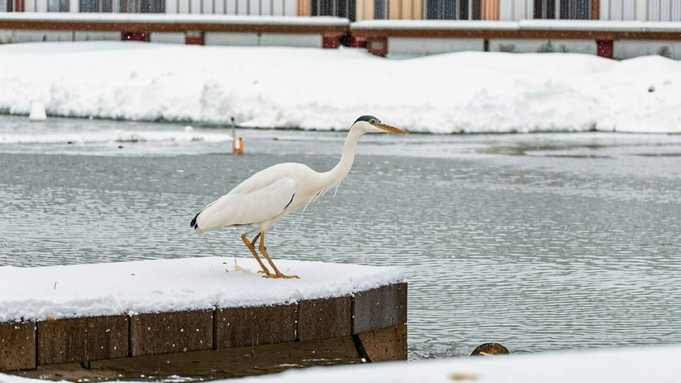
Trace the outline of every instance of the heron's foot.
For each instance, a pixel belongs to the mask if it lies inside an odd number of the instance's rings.
[[[264,274],[263,277],[268,278],[274,278],[277,276],[269,271],[270,270],[265,269],[263,270],[261,270],[257,271],[257,274]]]
[[[276,274],[268,273],[270,274],[263,276],[268,278],[283,279],[300,279],[300,277],[296,275],[286,275],[280,272],[276,272]]]

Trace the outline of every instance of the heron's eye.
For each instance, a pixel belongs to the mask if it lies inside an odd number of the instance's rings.
[[[371,124],[375,124],[377,122],[376,119],[370,119],[369,122]]]

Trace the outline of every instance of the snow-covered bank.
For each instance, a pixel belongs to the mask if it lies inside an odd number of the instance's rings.
[[[371,113],[390,123],[415,132],[451,133],[457,132],[602,131],[681,133],[681,62],[658,57],[643,57],[620,62],[587,55],[553,54],[458,53],[403,60],[391,60],[372,56],[362,49],[323,50],[319,49],[252,47],[207,47],[121,42],[16,44],[0,46],[0,113],[29,114],[32,100],[45,102],[48,115],[145,120],[196,121],[226,124],[233,115],[242,126],[317,129],[346,129],[360,114]]]
[[[619,383],[640,382],[679,382],[681,378],[678,361],[681,356],[681,346],[665,346],[661,347],[631,348],[602,350],[557,352],[553,353],[461,358],[410,362],[396,362],[358,366],[346,366],[289,371],[281,374],[240,380],[240,382],[294,382],[298,383],[315,382],[360,382],[385,383],[409,382],[430,383],[473,382],[516,383],[549,382],[556,383],[615,382]]]
[[[259,268],[254,259],[237,259],[222,257],[208,257],[170,260],[141,261],[105,264],[91,264],[29,268],[0,267],[0,322],[18,320],[93,316],[122,314],[205,309],[213,307],[236,307],[283,304],[300,300],[342,296],[404,280],[403,272],[395,268],[280,260],[276,263],[282,271],[298,274],[302,279],[284,280],[269,280],[256,273]]]
[[[195,132],[191,126],[186,126],[184,129],[175,131],[95,131],[63,132],[44,130],[37,132],[34,130],[23,132],[16,132],[8,133],[0,132],[0,144],[50,144],[54,143],[69,144],[125,143],[148,142],[167,142],[186,143],[195,141],[216,142],[225,142],[233,140],[231,136],[223,133],[205,132]]]
[[[390,362],[373,364],[326,367],[314,367],[302,370],[297,369],[277,374],[238,379],[239,382],[281,383],[286,382],[304,383],[309,382],[344,383],[348,382],[395,383],[450,383],[454,382],[505,383],[562,383],[609,382],[616,383],[681,382],[681,373],[678,367],[678,361],[681,357],[681,346],[657,346],[649,347],[554,352],[549,353],[478,357],[466,357],[405,362]],[[0,374],[0,383],[37,383],[42,381]],[[147,377],[147,381],[167,382],[189,380],[184,377],[175,376],[171,377]],[[226,380],[221,382],[231,382],[236,380]]]

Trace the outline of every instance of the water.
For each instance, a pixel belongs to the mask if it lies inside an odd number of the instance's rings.
[[[268,247],[274,258],[402,266],[409,280],[409,357],[414,359],[467,355],[480,343],[492,341],[506,345],[513,353],[681,342],[681,142],[681,135],[620,135],[593,133],[477,136],[364,136],[354,166],[334,197],[331,191],[316,203],[276,224],[268,234]],[[344,133],[248,130],[239,132],[245,139],[246,156],[227,155],[226,130],[210,127],[87,120],[53,119],[44,124],[29,124],[24,117],[1,117],[0,122],[0,265],[32,266],[206,256],[245,257],[249,255],[239,237],[242,229],[228,229],[195,236],[188,223],[198,210],[256,171],[278,162],[299,161],[321,171],[331,168],[337,161]],[[189,129],[194,138],[182,136]],[[126,139],[136,134],[144,139]]]

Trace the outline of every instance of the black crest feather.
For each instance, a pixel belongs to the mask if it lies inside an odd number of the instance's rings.
[[[380,122],[380,120],[379,119],[372,115],[362,115],[364,116],[360,116],[355,122],[362,121],[368,122],[373,119],[376,122]]]

